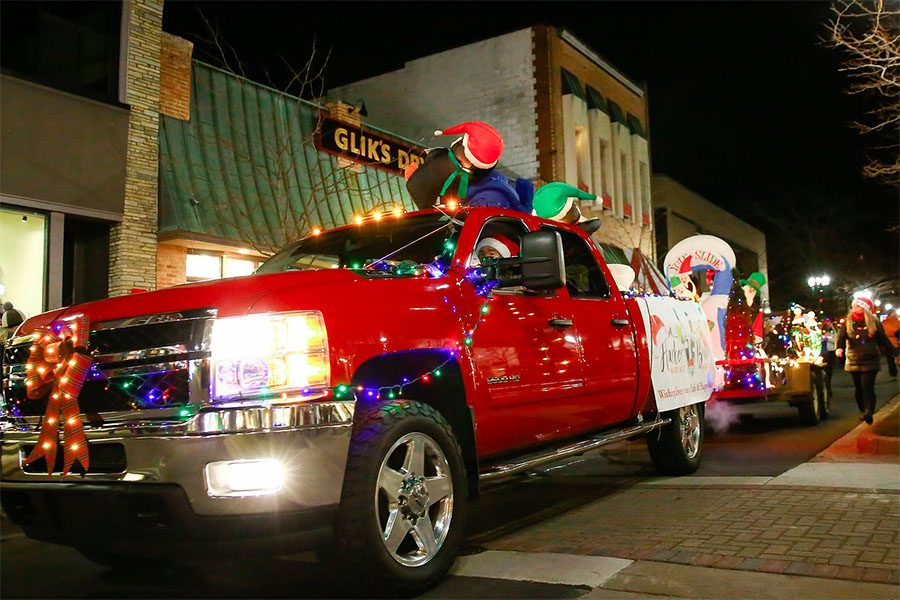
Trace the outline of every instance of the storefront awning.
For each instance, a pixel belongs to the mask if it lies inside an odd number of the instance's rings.
[[[317,150],[315,140],[320,107],[199,62],[193,63],[190,121],[163,116],[160,129],[160,189],[159,212],[160,232],[181,235],[186,231],[210,239],[277,247],[317,227],[325,229],[351,222],[354,215],[370,213],[373,209],[401,206],[408,210],[415,209],[402,176],[363,164],[339,165],[339,158]]]

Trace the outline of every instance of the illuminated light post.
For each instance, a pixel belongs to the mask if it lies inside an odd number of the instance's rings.
[[[818,298],[819,307],[818,311],[820,315],[824,314],[825,293],[827,288],[831,282],[830,276],[825,274],[817,276],[810,276],[807,281],[808,285],[812,291]]]

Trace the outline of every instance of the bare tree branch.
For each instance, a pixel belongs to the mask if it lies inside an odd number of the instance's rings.
[[[846,73],[850,81],[847,93],[870,96],[875,106],[865,112],[865,118],[851,125],[864,135],[883,137],[888,143],[872,147],[875,153],[863,170],[864,176],[895,186],[900,184],[900,80],[900,4],[895,0],[840,0],[832,5],[832,17],[828,25],[828,35],[825,45],[841,50],[845,57],[840,71]]]

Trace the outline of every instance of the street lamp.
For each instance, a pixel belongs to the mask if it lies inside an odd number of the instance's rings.
[[[818,296],[818,301],[820,305],[819,310],[820,315],[824,313],[825,292],[825,288],[829,286],[831,282],[830,276],[824,274],[822,275],[810,276],[807,281],[809,287],[811,288],[812,292]]]

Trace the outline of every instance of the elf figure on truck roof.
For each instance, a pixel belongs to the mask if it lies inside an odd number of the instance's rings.
[[[508,178],[495,169],[504,148],[504,141],[497,130],[483,122],[474,121],[462,123],[444,130],[435,131],[435,135],[461,135],[447,148],[428,149],[422,165],[410,165],[404,174],[407,180],[407,188],[419,208],[427,208],[442,200],[454,198],[461,204],[469,206],[489,206],[531,213],[534,187],[530,180],[518,177],[512,187]]]

